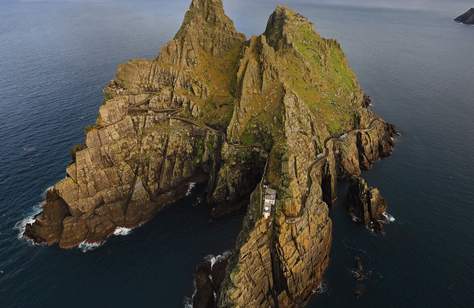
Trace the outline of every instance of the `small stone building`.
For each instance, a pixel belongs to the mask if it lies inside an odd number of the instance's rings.
[[[266,185],[264,185],[264,198],[263,211],[263,215],[267,220],[270,216],[272,211],[273,206],[275,206],[276,200],[276,194],[277,194],[276,190],[270,188]]]

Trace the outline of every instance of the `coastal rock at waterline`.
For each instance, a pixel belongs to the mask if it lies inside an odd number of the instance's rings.
[[[387,204],[385,200],[382,196],[378,188],[370,187],[364,179],[355,176],[350,179],[350,187],[348,197],[350,207],[349,211],[357,221],[359,221],[365,225],[380,232],[383,228],[383,224],[386,220],[385,214],[387,210]]]
[[[456,18],[455,21],[461,23],[470,25],[474,25],[474,8],[472,8],[468,10],[468,11],[461,15]]]
[[[225,276],[225,271],[229,261],[230,253],[227,252],[222,255],[216,256],[209,256],[197,266],[194,276],[195,292],[192,298],[193,308],[210,308],[217,307],[217,303],[220,295],[220,287]]]
[[[43,206],[43,210],[42,214],[35,217],[35,223],[26,225],[25,230],[25,235],[37,242],[44,243],[50,245],[56,243],[58,238],[61,236],[63,228],[62,222],[65,217],[69,215],[69,210],[67,205],[55,190],[48,190],[46,194],[45,203]]]

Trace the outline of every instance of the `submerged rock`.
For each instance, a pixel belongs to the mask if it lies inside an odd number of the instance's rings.
[[[207,195],[214,217],[248,206],[243,228],[231,255],[223,263],[199,265],[195,276],[197,291],[193,300],[196,307],[297,307],[305,304],[320,284],[329,262],[332,228],[329,207],[335,198],[338,177],[360,177],[361,170],[370,168],[375,161],[391,154],[395,130],[373,112],[339,44],[318,34],[309,20],[288,8],[279,5],[270,17],[264,33],[246,40],[224,13],[221,0],[193,0],[180,29],[172,41],[165,45],[155,60],[133,60],[119,66],[115,79],[105,89],[105,102],[100,108],[96,124],[86,130],[85,144],[72,151],[74,161],[67,167],[67,177],[54,185],[54,195],[46,198],[43,212],[27,230],[27,235],[35,240],[69,249],[83,243],[101,242],[118,227],[130,228],[147,221],[162,208],[187,194],[189,183],[207,183]],[[360,217],[364,220],[366,207],[369,219],[378,218],[380,208],[371,206],[382,201],[373,188],[368,199],[363,184],[354,195],[354,208],[364,209]],[[267,189],[276,191],[276,199],[264,212],[263,201]]]
[[[461,15],[456,18],[455,21],[461,23],[472,25],[474,25],[474,8],[472,8],[468,10],[468,11]]]

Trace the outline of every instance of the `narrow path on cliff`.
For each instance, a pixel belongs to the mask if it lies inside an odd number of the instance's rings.
[[[350,134],[357,133],[368,132],[374,129],[374,124],[379,121],[383,121],[379,118],[376,118],[372,120],[367,128],[361,128],[355,129],[333,136],[326,138],[323,143],[324,147],[322,153],[318,154],[317,159],[311,163],[307,170],[307,179],[308,187],[305,193],[302,198],[302,206],[298,214],[294,217],[287,217],[286,222],[290,224],[294,224],[302,218],[304,212],[305,206],[308,196],[313,180],[311,174],[314,167],[318,164],[326,160],[329,154],[328,143],[333,140],[336,141],[342,141],[346,139],[344,137]]]
[[[143,114],[147,116],[149,112],[158,113],[167,113],[167,118],[162,120],[172,119],[184,122],[190,124],[194,126],[200,127],[210,131],[216,134],[225,135],[225,133],[209,126],[204,123],[196,121],[192,119],[186,117],[176,116],[185,109],[183,107],[177,108],[154,108],[150,107],[146,108],[135,107],[131,107],[127,109],[127,115],[134,116]],[[111,126],[116,123],[112,123]]]

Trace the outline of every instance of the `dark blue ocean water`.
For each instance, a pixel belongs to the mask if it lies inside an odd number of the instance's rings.
[[[196,263],[206,255],[231,248],[240,227],[242,215],[209,224],[206,207],[192,207],[196,194],[161,213],[150,223],[123,237],[112,238],[103,246],[87,253],[32,246],[18,238],[19,222],[33,213],[45,189],[63,177],[71,146],[82,141],[84,127],[95,121],[103,87],[113,76],[117,64],[133,57],[153,57],[178,28],[188,1],[155,1],[0,2],[0,307],[182,307],[183,297],[192,293],[192,272]],[[378,186],[390,204],[390,211],[398,220],[388,227],[386,236],[376,236],[351,223],[340,202],[332,211],[335,224],[332,263],[326,276],[327,292],[314,300],[309,307],[474,307],[474,90],[474,28],[451,22],[459,9],[440,11],[418,11],[308,5],[289,2],[316,23],[317,29],[325,36],[337,38],[342,44],[366,92],[374,98],[376,111],[397,126],[402,133],[393,156],[379,163],[365,175],[371,184]],[[275,3],[271,1],[225,1],[228,11],[240,30],[248,34],[256,34],[262,31]],[[355,253],[362,255],[373,276],[366,284],[367,292],[357,300],[352,293],[354,286],[350,271]]]

